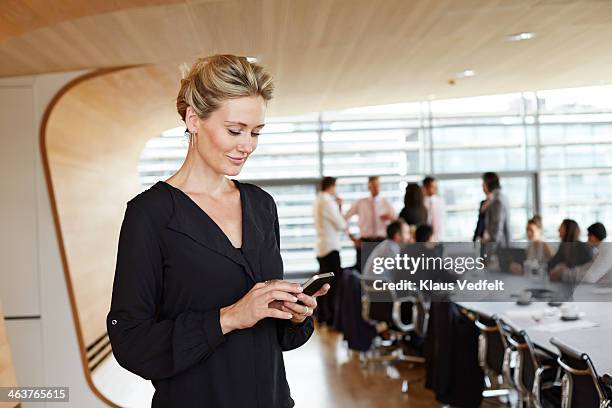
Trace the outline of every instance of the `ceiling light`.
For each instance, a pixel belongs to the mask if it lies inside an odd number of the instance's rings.
[[[512,34],[507,36],[505,40],[515,42],[529,40],[535,38],[536,34],[533,32],[522,32],[520,33]]]
[[[259,60],[255,57],[249,56],[247,56],[247,61],[251,63],[255,63]]]
[[[457,78],[466,78],[475,76],[476,72],[474,70],[470,69],[466,69],[466,70],[459,72],[456,75]]]

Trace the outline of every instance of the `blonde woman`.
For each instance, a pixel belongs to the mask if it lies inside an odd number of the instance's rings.
[[[530,260],[535,261],[540,264],[548,263],[553,256],[553,251],[550,245],[543,241],[543,229],[542,220],[540,216],[536,214],[528,220],[526,227],[526,235],[529,242],[527,249],[527,259]]]
[[[266,104],[271,99],[273,87],[270,77],[260,66],[248,62],[246,58],[229,55],[218,55],[197,60],[181,83],[177,99],[177,111],[188,129],[189,147],[182,167],[169,179],[157,183],[128,202],[121,230],[111,306],[107,319],[107,328],[115,357],[121,366],[151,381],[156,388],[151,407],[233,407],[294,407],[285,373],[282,351],[294,349],[304,344],[313,332],[312,314],[317,305],[316,297],[326,293],[330,285],[325,285],[313,297],[303,294],[300,285],[283,280],[283,266],[279,247],[279,225],[276,206],[271,196],[258,187],[227,178],[237,175],[256,147],[259,134],[264,126]]]

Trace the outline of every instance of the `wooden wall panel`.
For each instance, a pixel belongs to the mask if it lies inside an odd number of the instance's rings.
[[[276,96],[270,107],[270,115],[282,115],[399,102],[590,85],[612,81],[612,42],[606,40],[612,36],[612,2],[588,0],[409,0],[320,0],[298,1],[277,0],[177,1],[132,0],[79,2],[58,0],[55,7],[18,7],[21,18],[11,17],[4,39],[0,22],[0,76],[144,64],[172,64],[175,70],[180,62],[190,63],[196,56],[225,52],[257,56],[272,74],[277,84]],[[535,39],[518,43],[506,41],[507,35],[533,30],[537,35]],[[456,79],[455,74],[466,69],[476,70],[476,77]],[[0,6],[0,15],[10,14],[14,1]]]
[[[138,67],[115,71],[80,82],[66,91],[52,108],[44,129],[44,153],[47,159],[49,175],[57,212],[69,282],[83,347],[87,347],[106,332],[105,317],[109,310],[119,230],[126,202],[140,191],[137,168],[140,153],[146,141],[166,129],[180,124],[173,100],[178,89],[178,69],[174,77],[159,67]]]

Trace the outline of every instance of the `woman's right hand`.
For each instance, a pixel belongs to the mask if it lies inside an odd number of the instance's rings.
[[[267,317],[272,317],[282,319],[292,319],[292,314],[279,310],[273,307],[269,307],[270,302],[281,301],[297,302],[297,298],[292,293],[302,293],[301,285],[281,280],[272,280],[265,282],[260,282],[254,285],[249,292],[234,304],[221,308],[220,313],[220,322],[223,335],[233,330],[249,328],[256,324],[258,321]]]

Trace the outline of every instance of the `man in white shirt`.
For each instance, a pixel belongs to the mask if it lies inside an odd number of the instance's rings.
[[[338,278],[341,268],[340,252],[341,246],[341,234],[346,231],[347,225],[346,221],[342,215],[340,209],[342,201],[336,194],[336,179],[332,177],[324,177],[321,182],[320,190],[315,201],[313,212],[316,235],[316,255],[319,266],[319,273],[333,272]],[[329,325],[333,323],[335,313],[334,309],[336,288],[336,278],[331,283],[331,287],[326,296],[321,297],[318,301],[319,305],[317,315],[317,320],[321,323]]]
[[[587,228],[588,236],[588,241],[596,253],[593,262],[575,268],[579,278],[582,274],[582,283],[595,283],[601,286],[612,286],[612,250],[609,243],[603,241],[607,238],[606,229],[602,223],[598,222]]]
[[[437,193],[437,182],[435,178],[431,176],[428,176],[423,179],[424,204],[427,209],[427,222],[433,229],[432,241],[437,242],[443,241],[445,217],[444,200]]]
[[[379,177],[375,176],[368,177],[368,189],[370,192],[370,196],[356,200],[345,215],[345,218],[348,222],[353,215],[358,215],[358,225],[360,233],[360,239],[352,239],[355,244],[356,252],[356,261],[355,268],[361,271],[361,242],[380,242],[384,240],[386,236],[386,230],[388,223],[398,218],[393,207],[389,201],[380,195],[380,182]],[[364,258],[368,258],[366,253]]]

